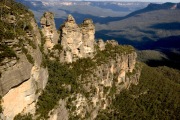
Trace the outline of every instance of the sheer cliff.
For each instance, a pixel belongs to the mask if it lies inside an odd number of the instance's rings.
[[[33,14],[27,10],[24,6],[13,1],[7,1],[6,3],[0,2],[2,12],[1,15],[0,25],[1,30],[0,41],[0,74],[1,72],[0,81],[0,94],[2,97],[2,105],[3,113],[2,118],[7,120],[11,120],[19,113],[27,113],[29,112],[33,114],[35,111],[35,105],[39,95],[35,92],[44,88],[46,84],[48,77],[48,72],[46,68],[41,67],[42,59],[42,54],[38,46],[41,44],[41,38],[37,24],[34,19]]]
[[[137,85],[138,83],[141,71],[141,66],[136,60],[137,55],[133,47],[120,45],[114,40],[108,40],[105,42],[102,40],[95,40],[95,27],[91,19],[85,19],[82,24],[77,25],[72,15],[69,15],[63,25],[61,25],[59,30],[56,30],[55,26],[53,13],[49,12],[45,12],[41,19],[41,28],[39,29],[35,21],[32,13],[20,4],[16,3],[13,1],[1,2],[0,3],[3,13],[1,13],[0,28],[1,33],[0,37],[0,94],[2,97],[2,109],[1,118],[4,120],[20,119],[24,115],[31,115],[31,119],[47,119],[52,120],[77,119],[87,119],[91,120],[96,119],[98,113],[110,107],[112,102],[123,89],[128,89],[133,84]]]

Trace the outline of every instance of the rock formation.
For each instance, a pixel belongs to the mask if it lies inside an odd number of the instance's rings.
[[[69,116],[73,117],[77,117],[77,116],[81,119],[87,119],[91,120],[96,119],[96,117],[100,111],[105,109],[110,106],[111,102],[115,97],[115,95],[120,93],[123,89],[127,89],[129,88],[131,84],[133,84],[137,85],[139,80],[140,74],[140,66],[136,62],[136,58],[137,56],[135,52],[132,48],[129,48],[131,52],[127,53],[128,52],[124,51],[123,50],[121,54],[115,54],[113,58],[109,56],[107,61],[106,62],[98,63],[99,59],[95,57],[93,60],[96,61],[97,59],[97,65],[93,70],[92,68],[91,74],[88,74],[88,76],[82,78],[81,76],[79,79],[79,84],[82,85],[83,93],[81,92],[74,94],[70,95],[66,98],[70,98],[74,100],[69,103],[66,103],[74,109],[72,111],[71,107],[69,111]],[[58,108],[54,110],[54,114],[52,114],[52,116],[56,116],[57,120],[64,120],[57,113],[61,113],[62,103],[59,103],[60,108]],[[105,43],[101,41],[104,46],[104,44],[112,46],[114,51],[114,48],[120,46],[114,41],[108,41]],[[103,51],[104,47],[99,47],[99,48],[102,52],[101,54],[106,51]],[[64,108],[65,112],[67,108],[66,109]]]
[[[107,41],[100,40],[96,43],[94,35],[95,33],[95,27],[91,19],[85,19],[82,24],[77,25],[72,15],[69,15],[67,19],[61,27],[59,36],[55,27],[54,18],[52,13],[46,12],[41,19],[41,35],[37,25],[37,24],[31,14],[26,12],[22,15],[12,15],[4,19],[3,24],[15,24],[17,17],[19,21],[19,27],[13,29],[15,35],[7,38],[3,36],[0,42],[0,55],[4,58],[0,58],[0,95],[2,96],[3,120],[12,120],[19,113],[23,114],[30,113],[33,115],[33,120],[40,116],[35,114],[37,106],[38,96],[41,100],[43,95],[46,91],[49,95],[51,91],[46,90],[48,79],[50,80],[52,76],[48,72],[49,67],[44,66],[44,63],[48,64],[49,60],[62,65],[64,68],[66,64],[67,70],[73,71],[74,79],[78,86],[72,88],[74,83],[70,84],[73,79],[72,75],[65,83],[58,84],[58,88],[57,88],[58,94],[62,94],[63,97],[57,100],[55,108],[47,111],[50,120],[66,120],[75,118],[92,120],[95,119],[100,111],[109,107],[116,94],[119,94],[122,89],[128,89],[131,84],[138,84],[140,73],[140,68],[136,60],[137,55],[132,47],[119,45],[115,40]],[[56,80],[60,80],[68,74],[64,74]],[[82,72],[77,73],[76,69]],[[13,18],[12,21],[6,20]],[[5,36],[7,34],[1,33]],[[55,69],[57,67],[52,65]],[[58,39],[60,40],[58,44]],[[73,65],[77,64],[77,66]],[[58,89],[62,87],[62,89]]]
[[[101,51],[105,49],[105,44],[103,40],[101,39],[100,38],[97,42],[97,44],[99,48],[100,51],[101,49]]]
[[[9,52],[5,54],[14,54],[14,57],[5,57],[0,63],[0,71],[1,75],[0,80],[0,95],[3,96],[2,99],[2,106],[3,110],[4,120],[13,120],[14,117],[19,113],[35,113],[35,105],[37,101],[39,94],[37,91],[40,91],[45,88],[48,78],[48,72],[46,68],[41,67],[42,59],[42,54],[38,46],[39,43],[40,45],[41,37],[38,28],[37,23],[35,23],[34,18],[27,13],[29,25],[33,28],[31,29],[25,30],[25,34],[24,35],[20,35],[17,37],[9,39],[3,39],[0,44],[0,47],[5,46],[9,51]],[[6,52],[5,49],[1,49],[1,53]],[[19,18],[24,20],[24,16],[18,16],[21,17]]]
[[[95,50],[94,49],[95,40],[94,37],[95,31],[95,27],[92,21],[93,20],[88,19],[84,20],[82,24],[78,26],[75,21],[75,20],[72,15],[69,15],[63,26],[61,27],[60,44],[61,44],[63,48],[63,52],[61,55],[61,62],[71,62],[75,61],[79,58],[84,58],[91,57],[92,59]]]
[[[52,49],[54,45],[58,43],[59,35],[57,32],[55,25],[54,18],[54,17],[53,13],[49,12],[45,12],[41,19],[40,24],[41,22],[41,28],[42,28],[41,30],[45,38],[45,43],[44,47],[47,49]]]

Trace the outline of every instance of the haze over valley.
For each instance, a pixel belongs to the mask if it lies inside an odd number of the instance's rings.
[[[0,120],[178,120],[180,117],[180,54],[180,3],[163,3],[167,0],[160,0],[155,2],[155,0],[138,0],[144,2],[133,2],[133,0],[114,0],[110,1],[106,0],[94,0],[90,1],[86,0],[1,0],[0,3]]]
[[[132,2],[110,1],[53,1],[36,1],[18,0],[28,6],[34,12],[37,22],[45,11],[50,11],[55,14],[55,18],[56,28],[59,29],[60,25],[64,22],[68,14],[72,14],[79,25],[83,20],[87,18],[91,18],[95,24],[96,30],[95,38],[98,39],[109,40],[113,39],[117,40],[121,44],[128,44],[132,45],[139,50],[150,50],[154,50],[160,54],[160,56],[168,56],[163,58],[166,62],[170,60],[170,63],[172,63],[171,59],[175,60],[175,67],[176,65],[176,59],[179,60],[179,48],[180,44],[179,40],[180,34],[180,3],[161,3],[139,2]],[[170,59],[167,59],[169,55]]]

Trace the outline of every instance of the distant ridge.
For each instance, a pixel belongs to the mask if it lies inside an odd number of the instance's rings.
[[[146,8],[133,12],[126,16],[126,18],[129,17],[139,14],[152,11],[159,10],[175,9],[180,9],[180,3],[174,3],[169,2],[162,4],[150,3]]]

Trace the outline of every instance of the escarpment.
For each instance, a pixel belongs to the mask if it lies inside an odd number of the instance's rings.
[[[137,55],[133,47],[120,45],[114,40],[108,40],[105,42],[101,40],[96,41],[94,36],[95,32],[95,27],[91,19],[85,19],[82,24],[77,25],[72,15],[69,15],[67,19],[61,27],[59,33],[55,27],[54,18],[52,13],[46,12],[41,19],[41,28],[40,31],[31,13],[26,9],[22,8],[22,10],[18,15],[15,11],[11,13],[9,9],[6,10],[6,15],[4,15],[2,20],[0,20],[0,25],[10,26],[10,30],[8,26],[0,37],[0,56],[1,54],[0,63],[0,94],[2,97],[2,105],[3,111],[1,115],[3,120],[12,120],[17,114],[24,115],[28,113],[32,114],[32,119],[66,120],[71,119],[84,119],[91,120],[96,119],[99,112],[108,108],[115,97],[124,89],[128,89],[131,84],[138,84],[141,68],[139,64],[136,60]],[[19,9],[14,6],[8,6],[13,10]]]
[[[41,38],[37,24],[34,19],[33,14],[26,9],[22,5],[17,7],[17,3],[13,1],[8,1],[3,9],[3,13],[2,18],[0,21],[1,30],[0,41],[0,75],[1,73],[0,80],[0,94],[2,97],[2,107],[3,111],[1,116],[3,120],[12,120],[17,114],[22,113],[27,114],[25,113],[30,113],[35,114],[35,106],[39,93],[37,93],[38,89],[40,91],[45,88],[48,78],[48,72],[46,68],[41,67],[42,59],[42,54],[38,46],[41,44]],[[0,3],[2,6],[2,1]]]
[[[124,89],[128,89],[132,83],[133,84],[137,85],[140,75],[140,71],[141,71],[139,63],[136,62],[136,58],[137,56],[134,50],[131,46],[122,46],[118,45],[115,41],[109,41],[101,44],[105,44],[105,50],[97,49],[96,55],[92,59],[86,58],[81,60],[81,59],[77,60],[71,67],[74,72],[71,72],[78,76],[75,81],[78,86],[71,85],[73,93],[67,95],[67,97],[65,98],[68,108],[62,108],[66,111],[70,112],[65,115],[69,115],[66,119],[70,118],[73,119],[77,118],[82,119],[87,119],[91,120],[95,119],[99,112],[109,107],[113,99],[115,99],[115,95],[120,93]],[[53,109],[50,119],[56,116],[57,120],[63,119],[61,115],[62,105],[65,101],[60,100],[57,106],[57,109]]]

